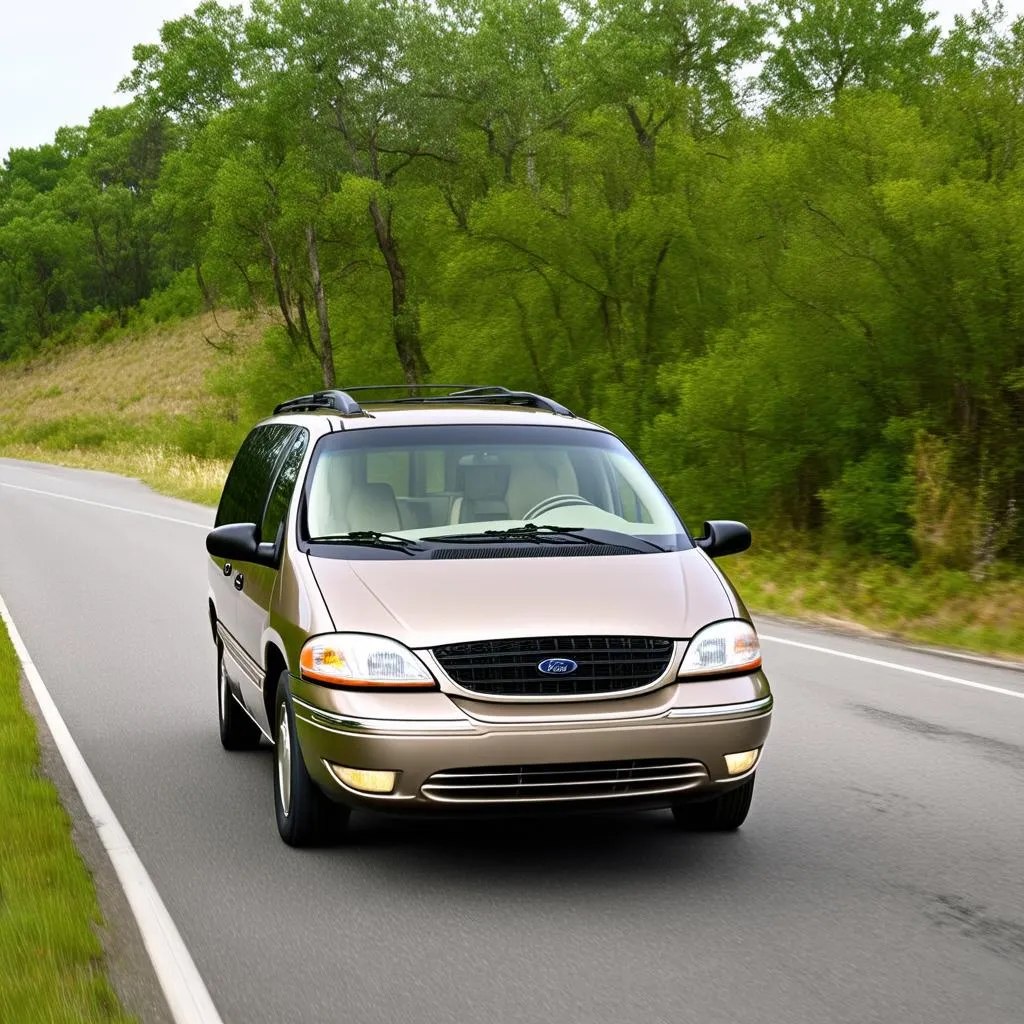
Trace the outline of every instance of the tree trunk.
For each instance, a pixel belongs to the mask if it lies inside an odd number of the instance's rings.
[[[266,225],[262,225],[260,229],[260,238],[271,269],[273,281],[280,309],[284,318],[287,332],[291,341],[297,344],[302,341],[302,333],[296,325],[292,316],[290,302],[281,275],[279,258]]]
[[[655,315],[659,277],[662,266],[667,255],[671,244],[671,239],[667,237],[660,249],[648,281],[645,320],[644,342],[642,355],[643,362],[647,362],[653,350],[655,338]]]
[[[649,165],[653,168],[655,159],[656,134],[652,134],[640,119],[638,112],[633,104],[626,104],[626,112],[638,143]]]
[[[398,357],[407,383],[411,385],[421,384],[430,371],[420,344],[418,314],[408,301],[406,272],[399,258],[397,246],[392,231],[390,210],[385,218],[375,197],[369,205],[379,249],[383,257],[391,280],[392,290],[392,316],[393,336]]]
[[[313,342],[310,328],[306,312],[304,296],[299,291],[296,302],[301,339],[306,345],[311,354],[319,361],[319,353],[317,347]]]
[[[197,258],[194,265],[196,282],[200,290],[203,297],[203,308],[204,312],[210,312],[214,307],[214,300],[211,292],[202,272],[200,262]]]
[[[513,295],[512,299],[517,308],[520,317],[521,335],[540,390],[544,393],[548,393],[552,391],[547,381],[541,365],[533,338],[529,328],[529,317],[525,306],[517,296]]]
[[[324,389],[332,389],[336,384],[332,342],[328,314],[328,309],[322,280],[314,225],[310,223],[306,228],[307,250],[319,325],[319,359],[321,367]]]
[[[603,333],[616,380],[620,382],[624,381],[623,367],[618,348],[616,335],[619,329],[620,318],[615,314],[622,312],[617,309],[613,312],[613,301],[607,294],[602,294],[599,301],[599,308]]]

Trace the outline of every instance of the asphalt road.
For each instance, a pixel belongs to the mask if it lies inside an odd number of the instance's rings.
[[[351,845],[325,852],[293,852],[278,840],[272,813],[271,751],[224,753],[217,738],[213,648],[206,619],[203,530],[213,516],[205,509],[153,495],[138,483],[105,475],[0,460],[0,591],[74,737],[162,895],[226,1022],[593,1024],[869,1023],[1018,1024],[1024,1019],[1024,700],[766,641],[765,664],[776,694],[776,715],[748,822],[737,835],[677,835],[666,813],[524,824],[416,823],[356,815]],[[773,624],[764,633],[1024,692],[1024,674]]]

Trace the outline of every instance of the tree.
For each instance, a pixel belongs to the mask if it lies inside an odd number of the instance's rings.
[[[680,117],[688,131],[696,136],[717,135],[736,115],[737,72],[764,53],[769,19],[766,6],[757,2],[740,6],[716,0],[598,0],[593,10],[594,27],[586,42],[585,57],[594,98],[623,108],[639,144],[653,161],[657,137],[669,122]]]
[[[262,52],[262,59],[275,75],[287,78],[301,100],[301,109],[317,131],[309,146],[319,160],[335,159],[338,165],[374,184],[367,203],[369,221],[391,285],[391,323],[394,346],[406,381],[414,385],[430,373],[420,338],[419,313],[396,230],[398,176],[417,159],[446,160],[420,136],[415,100],[416,92],[400,40],[414,40],[422,34],[428,14],[423,5],[392,0],[350,0],[342,5],[329,0],[263,0],[255,3],[250,35]]]
[[[922,0],[813,0],[802,2],[775,0],[779,22],[778,39],[764,67],[760,82],[771,100],[781,109],[790,112],[812,111],[829,107],[849,88],[889,89],[909,98],[930,74],[932,53],[940,31],[932,25],[934,15],[925,11]]]

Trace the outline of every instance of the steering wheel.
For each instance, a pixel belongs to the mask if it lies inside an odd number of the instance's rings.
[[[560,494],[547,497],[539,502],[524,514],[523,519],[528,521],[534,519],[538,516],[556,509],[575,506],[584,506],[595,507],[594,503],[576,494]]]

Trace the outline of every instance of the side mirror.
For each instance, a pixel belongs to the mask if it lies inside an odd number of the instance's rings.
[[[711,557],[718,557],[743,552],[751,546],[752,541],[751,532],[745,524],[736,521],[724,520],[704,522],[704,535],[696,540],[697,545]]]
[[[206,549],[211,556],[232,561],[260,562],[259,549],[263,546],[258,543],[257,525],[250,523],[226,524],[212,530],[206,537]]]

